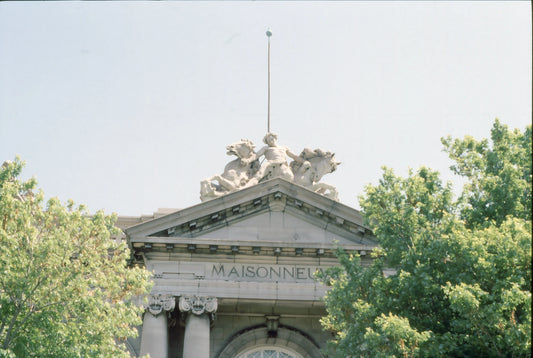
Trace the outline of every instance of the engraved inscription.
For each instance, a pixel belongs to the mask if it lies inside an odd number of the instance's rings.
[[[324,267],[309,266],[277,265],[238,264],[231,264],[213,263],[208,271],[210,279],[236,281],[258,281],[262,282],[266,281],[279,282],[315,282],[314,274],[318,271],[323,271]]]

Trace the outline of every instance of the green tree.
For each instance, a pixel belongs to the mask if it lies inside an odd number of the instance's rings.
[[[141,323],[141,308],[134,303],[134,298],[147,292],[150,285],[148,272],[140,268],[128,266],[129,252],[125,244],[116,242],[110,236],[117,233],[114,216],[106,216],[102,211],[91,216],[83,206],[75,207],[73,201],[63,206],[56,197],[45,202],[43,192],[38,190],[35,178],[23,182],[19,177],[24,165],[18,158],[13,162],[7,162],[0,168],[0,356],[33,357],[129,357],[124,342],[126,338],[138,334],[133,326]]]
[[[446,152],[455,163],[451,168],[453,172],[466,178],[468,182],[460,198],[460,204],[461,216],[469,227],[475,227],[494,224],[500,225],[509,215],[531,221],[532,209],[532,174],[531,169],[532,151],[531,126],[527,127],[524,134],[517,129],[509,131],[508,127],[496,120],[491,131],[492,144],[486,139],[478,141],[470,136],[460,139],[453,140],[450,136],[442,139]]]
[[[322,319],[323,326],[335,334],[331,344],[331,356],[345,357],[529,357],[531,347],[531,126],[522,133],[510,130],[496,121],[492,130],[492,144],[485,140],[479,142],[469,137],[462,140],[443,139],[445,149],[456,163],[454,170],[468,180],[457,202],[453,200],[451,184],[443,184],[438,173],[424,167],[402,179],[386,168],[378,186],[367,186],[360,202],[364,216],[381,246],[372,252],[374,260],[369,268],[362,267],[357,253],[350,254],[338,249],[340,267],[329,270],[320,278],[331,287],[325,298],[328,315]],[[386,277],[383,273],[385,268],[394,268],[396,273]]]

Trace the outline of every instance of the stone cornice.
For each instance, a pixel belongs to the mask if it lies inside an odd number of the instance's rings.
[[[246,255],[275,256],[334,257],[334,252],[337,247],[335,244],[295,242],[272,242],[234,241],[210,239],[188,239],[181,241],[175,238],[148,238],[131,243],[133,252],[137,254],[140,253],[158,253],[171,260],[174,254],[184,253],[193,254],[206,254],[215,259],[216,254]],[[360,244],[342,244],[343,249],[347,251],[358,251],[361,255],[369,254],[370,251],[378,245],[375,244],[362,243]]]
[[[134,255],[135,262],[141,264],[144,259],[142,255],[149,252],[159,255],[168,255],[168,259],[172,261],[172,254],[227,254],[273,256],[333,257],[336,247],[340,246],[349,251],[358,251],[364,255],[378,245],[371,231],[362,224],[363,220],[358,211],[285,180],[278,178],[167,215],[126,229],[129,246]],[[232,237],[226,233],[233,227],[237,227],[259,215],[270,216],[294,218],[295,222],[302,222],[317,233],[315,237],[298,239],[299,232],[290,233],[283,237],[278,236],[277,227],[265,228],[260,237],[256,235]],[[217,236],[218,231],[226,236]],[[292,230],[288,227],[286,233]],[[334,241],[340,240],[340,244]]]
[[[138,243],[149,243],[164,247],[171,252],[172,248],[166,246],[167,244],[174,245],[174,249],[178,245],[194,244],[199,245],[219,245],[219,247],[228,247],[233,246],[250,247],[273,248],[277,247],[288,248],[294,248],[298,247],[305,248],[315,248],[332,249],[337,247],[338,245],[331,243],[317,243],[313,242],[309,243],[303,242],[293,243],[295,242],[271,241],[260,241],[234,240],[207,238],[159,237],[149,237],[145,238],[131,239],[134,248],[143,246]],[[360,239],[351,244],[343,244],[342,247],[348,250],[362,250],[372,248],[378,246],[374,243]]]

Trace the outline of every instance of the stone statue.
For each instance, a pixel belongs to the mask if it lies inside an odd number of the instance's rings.
[[[340,162],[336,162],[334,158],[335,154],[330,152],[326,152],[320,149],[312,150],[308,148],[305,148],[300,155],[300,160],[291,162],[291,169],[294,175],[294,183],[298,184],[334,200],[338,201],[338,192],[334,186],[324,183],[318,183],[324,175],[335,171]]]
[[[201,200],[206,201],[237,190],[245,186],[251,178],[255,176],[259,168],[259,162],[254,151],[255,146],[251,141],[243,139],[226,147],[228,155],[234,155],[238,157],[226,165],[223,173],[206,179],[201,182]]]
[[[280,177],[289,181],[294,181],[294,175],[289,166],[287,159],[289,157],[296,161],[301,161],[302,159],[295,154],[287,147],[277,145],[277,137],[276,133],[268,132],[263,139],[263,142],[268,145],[260,149],[256,154],[257,159],[264,155],[264,161],[259,170],[252,179],[248,182],[246,186],[251,186],[263,181],[276,177]]]
[[[223,174],[214,176],[206,179],[201,182],[200,196],[202,201],[210,200],[237,190],[252,186],[269,179],[279,177],[307,188],[334,200],[338,200],[338,194],[336,188],[328,184],[319,182],[324,175],[335,171],[340,163],[335,161],[334,153],[324,151],[320,149],[313,150],[305,148],[299,156],[295,155],[288,147],[277,145],[277,134],[270,132],[265,135],[263,140],[266,145],[258,151],[254,152],[255,145],[249,140],[242,140],[227,146],[227,154],[237,156],[237,158],[226,165]],[[263,157],[263,163],[258,162]]]

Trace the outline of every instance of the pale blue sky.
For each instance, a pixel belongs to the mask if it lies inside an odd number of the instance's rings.
[[[487,137],[495,117],[514,128],[523,128],[531,122],[531,2],[315,2],[271,2],[251,1],[227,2],[0,2],[0,160],[11,159],[17,154],[27,161],[26,176],[35,175],[46,194],[87,204],[92,212],[99,209],[126,215],[148,214],[162,207],[184,208],[199,203],[199,182],[206,177],[221,173],[230,158],[225,153],[225,146],[242,138],[253,140],[258,148],[266,131],[267,73],[267,28],[272,27],[272,130],[279,134],[279,143],[298,153],[305,147],[334,151],[342,166],[322,180],[338,187],[342,203],[358,208],[357,197],[367,183],[377,183],[384,164],[401,173],[424,164],[440,171],[445,179],[454,180],[439,139],[444,135]]]

